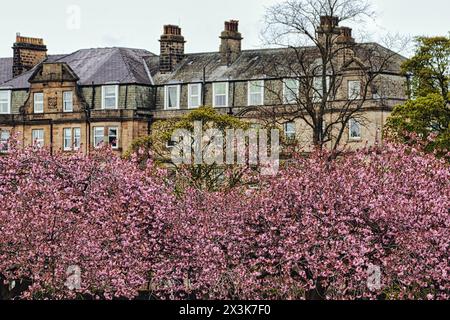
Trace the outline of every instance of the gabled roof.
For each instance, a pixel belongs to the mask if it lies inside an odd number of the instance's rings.
[[[99,85],[111,83],[124,84],[139,84],[148,85],[152,84],[152,80],[145,63],[144,59],[155,55],[143,49],[116,48],[100,48],[96,49],[87,49],[79,50],[71,54],[67,55],[50,56],[45,62],[66,62],[80,79],[78,82],[81,85]],[[13,79],[0,84],[3,87],[10,87],[14,89],[24,89],[29,87],[29,80],[37,67]]]

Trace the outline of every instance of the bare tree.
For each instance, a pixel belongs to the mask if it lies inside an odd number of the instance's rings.
[[[386,94],[382,92],[381,83],[389,80],[389,75],[399,75],[402,57],[394,51],[373,43],[356,43],[349,28],[340,26],[344,22],[354,20],[373,15],[370,5],[364,0],[288,0],[268,8],[265,18],[265,29],[263,34],[268,45],[280,47],[285,49],[274,55],[271,61],[264,66],[264,73],[267,78],[276,79],[284,86],[267,86],[265,89],[278,96],[276,106],[257,111],[266,121],[285,121],[300,119],[312,130],[313,143],[320,148],[329,143],[335,151],[341,143],[351,120],[355,119],[364,124],[364,111],[367,100],[377,99],[378,105],[382,105]]]

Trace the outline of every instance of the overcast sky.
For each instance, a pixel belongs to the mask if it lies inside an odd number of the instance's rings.
[[[22,1],[4,1],[1,8],[2,13],[0,33],[0,57],[12,56],[12,46],[17,31],[26,36],[39,37],[44,38],[50,54],[67,53],[83,48],[121,46],[146,49],[156,53],[160,52],[158,40],[164,24],[179,24],[187,41],[186,52],[218,51],[219,45],[219,35],[223,28],[223,21],[230,19],[240,19],[240,30],[245,38],[243,44],[244,49],[261,48],[260,33],[263,15],[266,7],[280,1],[276,0],[129,0],[122,1],[112,0],[24,0]],[[374,9],[378,12],[376,20],[364,28],[369,29],[374,36],[387,32],[413,36],[418,35],[446,35],[450,30],[448,15],[450,11],[450,0],[372,0]]]

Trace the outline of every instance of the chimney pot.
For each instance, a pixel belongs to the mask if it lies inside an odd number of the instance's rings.
[[[333,28],[339,25],[339,18],[335,16],[321,16],[320,19],[320,26],[323,28]]]
[[[165,25],[163,29],[164,29],[163,34],[160,39],[160,71],[163,73],[167,73],[172,72],[177,64],[183,60],[185,56],[184,53],[185,41],[182,35],[180,26],[175,25]]]
[[[13,46],[13,78],[31,69],[35,66],[43,61],[47,58],[47,48],[42,38],[23,37],[20,33],[16,33],[16,41]]]
[[[241,45],[243,39],[241,33],[239,33],[239,20],[230,20],[225,22],[225,28],[220,37],[221,39],[221,43],[220,50],[222,63],[229,65],[233,63],[239,56],[241,52]]]
[[[338,38],[338,42],[343,43],[354,43],[355,41],[353,37],[352,36],[352,29],[348,27],[340,27],[340,34]]]

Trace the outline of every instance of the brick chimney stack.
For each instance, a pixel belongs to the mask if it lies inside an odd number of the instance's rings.
[[[341,44],[353,44],[355,41],[352,35],[352,29],[347,27],[339,27],[339,18],[334,16],[320,16],[320,25],[316,29],[318,40],[326,41],[327,37],[334,43]]]
[[[164,33],[160,39],[160,72],[165,73],[169,73],[173,71],[177,64],[183,60],[185,56],[184,51],[185,44],[186,42],[183,37],[181,33],[181,27],[174,25],[164,25]]]
[[[13,46],[13,76],[15,77],[31,69],[38,64],[43,61],[47,58],[47,48],[44,43],[43,39],[38,38],[24,37],[18,33],[16,36],[16,41]]]
[[[340,34],[337,39],[337,41],[338,43],[349,44],[355,43],[355,40],[352,36],[352,29],[348,27],[340,27],[339,30],[340,30]]]
[[[225,22],[225,30],[221,34],[220,39],[221,37],[221,43],[220,50],[222,63],[227,65],[231,65],[239,56],[241,52],[241,46],[243,38],[239,30],[239,21],[235,20],[232,20]]]
[[[320,19],[320,28],[325,31],[327,30],[330,31],[337,27],[339,23],[339,18],[334,16],[321,16]]]

